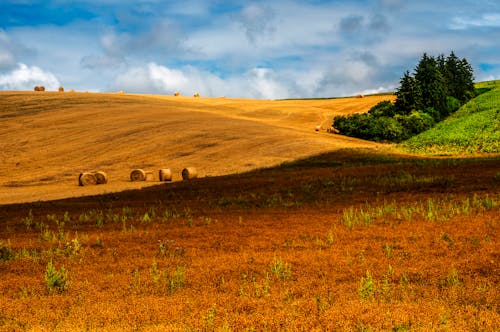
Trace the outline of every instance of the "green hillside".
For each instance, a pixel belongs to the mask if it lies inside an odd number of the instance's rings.
[[[450,153],[454,154],[483,153],[500,153],[500,81],[491,81],[476,84],[476,88],[484,93],[473,99],[463,106],[455,113],[429,130],[411,138],[401,144],[402,148],[415,152],[430,154],[446,154]]]

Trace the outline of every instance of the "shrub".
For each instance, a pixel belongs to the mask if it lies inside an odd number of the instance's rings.
[[[383,116],[388,117],[393,117],[395,114],[395,106],[389,101],[381,101],[371,108],[368,113],[375,117],[379,117]]]
[[[457,111],[461,106],[461,104],[459,100],[453,97],[449,96],[448,96],[446,101],[446,105],[448,113],[449,114],[451,114]]]
[[[417,111],[413,111],[408,115],[396,115],[395,118],[402,126],[404,129],[404,138],[408,138],[431,128],[435,123],[435,122],[432,116],[426,113]]]

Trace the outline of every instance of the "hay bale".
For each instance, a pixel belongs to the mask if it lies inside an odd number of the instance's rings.
[[[358,93],[357,98],[364,98],[364,95],[363,94],[359,94]]]
[[[94,174],[89,172],[82,172],[84,173],[80,173],[78,180],[80,186],[84,186],[93,185],[97,184],[97,180]]]
[[[160,169],[159,172],[159,181],[163,182],[166,181],[172,181],[172,173],[170,169],[168,168],[164,169]]]
[[[76,90],[72,89],[68,91],[71,93],[74,93],[75,91]]]
[[[196,93],[193,95],[195,98],[200,97],[199,93]]]
[[[41,92],[45,91],[45,87],[43,86],[35,86],[34,89],[34,91]]]
[[[146,180],[145,178],[146,182],[148,180],[154,180],[154,176],[153,171],[144,171],[146,176]]]
[[[318,124],[315,128],[315,131],[318,132],[321,130],[321,126],[319,125]]]
[[[180,96],[180,92],[176,91],[175,93],[174,91],[174,96]]]
[[[130,173],[130,177],[131,181],[135,182],[136,181],[145,181],[146,179],[146,173],[144,170],[140,169],[135,169]]]
[[[96,184],[104,184],[108,183],[108,178],[107,174],[103,171],[98,171],[94,173],[94,175],[96,179]]]
[[[189,180],[197,178],[197,170],[193,167],[187,167],[182,170],[182,176],[183,180]]]
[[[62,86],[58,88],[59,93],[60,92],[64,92],[64,88]]]

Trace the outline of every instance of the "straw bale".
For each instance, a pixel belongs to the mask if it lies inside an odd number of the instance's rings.
[[[97,184],[97,180],[94,174],[89,172],[82,172],[84,173],[80,173],[78,181],[80,186],[84,186],[93,185]]]
[[[140,169],[135,169],[130,173],[130,177],[131,181],[145,181],[146,179],[146,173],[144,170]]]
[[[180,92],[176,91],[175,93],[174,91],[174,96],[180,96]]]
[[[60,92],[64,92],[64,88],[62,86],[58,88],[59,93]]]
[[[164,168],[166,169],[160,169],[159,172],[159,181],[172,181],[172,173],[170,169],[168,168]]]
[[[197,172],[196,168],[192,167],[187,167],[182,170],[182,176],[183,180],[189,180],[197,178],[198,175]]]
[[[96,179],[96,184],[104,184],[108,183],[108,175],[103,171],[98,171],[94,173],[94,175]]]
[[[196,93],[192,96],[196,97],[200,97],[199,93]]]

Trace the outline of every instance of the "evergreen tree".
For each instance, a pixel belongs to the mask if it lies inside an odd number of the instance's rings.
[[[416,68],[414,78],[415,76],[416,104],[418,110],[425,110],[431,108],[435,109],[439,115],[435,120],[439,120],[449,114],[448,113],[446,105],[446,87],[444,78],[438,68],[436,59],[424,53],[422,58]]]
[[[400,81],[400,86],[396,92],[396,97],[395,106],[397,114],[407,115],[416,109],[416,102],[415,79],[410,75],[409,71],[406,71],[403,77]]]

